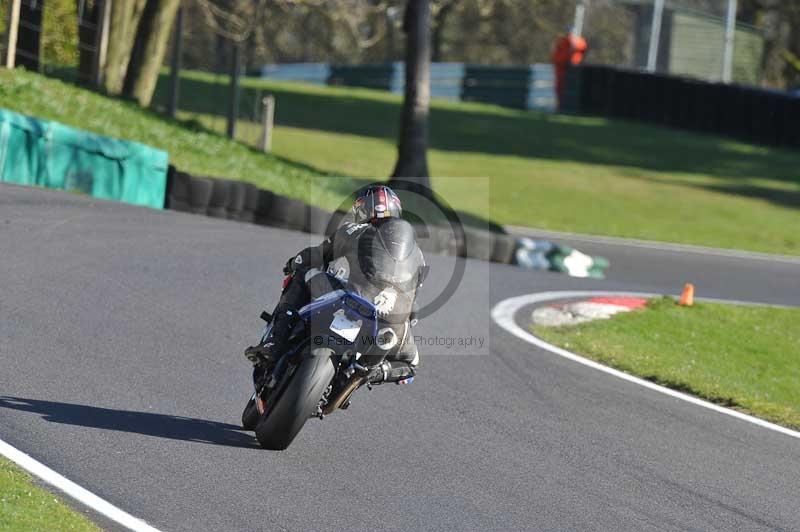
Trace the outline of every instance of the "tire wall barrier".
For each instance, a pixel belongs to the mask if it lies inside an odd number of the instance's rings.
[[[640,121],[665,126],[732,137],[760,144],[793,147],[800,147],[800,98],[784,92],[730,84],[716,83],[698,80],[603,66],[585,65],[568,70],[565,95],[566,110],[574,113]]]
[[[134,142],[105,137],[66,126],[56,122],[34,118],[0,108],[0,181],[80,192],[102,199],[113,200],[160,209],[164,206],[168,163],[168,154],[164,151]]]
[[[251,184],[210,177],[193,176],[170,166],[167,180],[164,208],[178,211],[323,235],[330,234],[347,218],[347,212],[331,212],[257,187]],[[437,226],[415,225],[419,245],[423,252],[454,255],[502,263],[512,263],[516,242],[515,238],[509,235],[465,226],[462,235],[454,234],[453,229]]]

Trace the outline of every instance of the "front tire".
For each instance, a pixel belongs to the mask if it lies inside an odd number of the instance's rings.
[[[254,430],[258,423],[260,417],[254,396],[252,396],[246,405],[242,414],[242,426],[244,430]]]
[[[310,416],[315,413],[324,392],[335,374],[335,369],[328,349],[316,349],[311,352],[312,356],[301,361],[286,388],[273,405],[268,407],[255,429],[256,437],[262,447],[272,450],[284,450],[289,446]]]

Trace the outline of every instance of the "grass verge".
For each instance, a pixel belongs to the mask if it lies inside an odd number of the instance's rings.
[[[36,117],[57,121],[67,125],[100,134],[141,142],[169,152],[170,162],[179,168],[195,175],[207,175],[249,182],[285,195],[330,208],[338,206],[345,192],[347,179],[325,180],[325,174],[307,166],[273,155],[264,154],[246,145],[205,129],[195,122],[184,122],[168,119],[151,110],[142,109],[133,103],[108,97],[59,80],[18,69],[10,71],[0,68],[0,107]]]
[[[800,309],[701,303],[691,307],[680,307],[670,298],[652,299],[645,309],[617,315],[610,319],[571,326],[552,328],[537,326],[533,328],[535,334],[549,342],[607,365],[675,389],[680,390],[794,429],[800,429],[800,333]]]
[[[433,178],[434,186],[456,208],[501,223],[585,233],[638,238],[777,253],[800,254],[800,192],[800,153],[753,145],[724,138],[600,118],[560,116],[473,103],[434,101],[431,108],[429,161],[433,175],[443,177],[487,177],[492,180],[489,202],[463,182]],[[254,112],[262,96],[269,92],[276,96],[275,154],[327,173],[360,177],[384,176],[391,173],[396,155],[396,137],[401,99],[397,96],[380,91],[245,79],[242,84],[240,140],[253,143],[260,133]],[[207,127],[224,132],[227,90],[227,77],[185,71],[181,87],[181,116],[194,118]],[[167,86],[163,78],[154,102],[166,102]]]
[[[433,101],[430,119],[430,161],[435,187],[455,209],[492,222],[567,231],[800,255],[800,173],[800,153],[645,125],[593,118],[550,115],[472,103]],[[138,141],[169,151],[171,161],[186,172],[242,180],[327,208],[337,208],[355,184],[392,173],[401,98],[388,93],[361,89],[313,86],[249,79],[243,80],[238,143],[222,136],[228,91],[225,77],[186,71],[182,79],[179,120],[168,120],[158,113],[34,73],[0,70],[0,106],[102,134]],[[266,155],[248,146],[260,134],[253,110],[267,91],[277,95],[274,155]],[[477,193],[469,178],[490,178],[489,194]],[[162,77],[154,102],[155,109],[165,101],[167,85]],[[352,176],[346,179],[329,179],[333,175]]]
[[[6,459],[0,457],[0,530],[14,532],[27,532],[33,530],[96,531],[101,530],[84,516],[66,506],[58,497],[34,484],[31,477]]]

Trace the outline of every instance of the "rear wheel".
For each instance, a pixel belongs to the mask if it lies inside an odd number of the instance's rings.
[[[284,390],[272,405],[268,405],[267,410],[260,420],[255,430],[257,438],[262,447],[272,450],[282,450],[287,448],[302,428],[309,417],[316,413],[319,401],[334,375],[335,369],[328,349],[316,349],[312,351],[312,356],[301,361],[291,377]]]

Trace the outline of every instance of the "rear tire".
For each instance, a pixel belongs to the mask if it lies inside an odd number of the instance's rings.
[[[255,429],[256,437],[262,447],[272,450],[284,450],[289,446],[306,422],[317,410],[321,397],[335,374],[335,368],[330,357],[331,351],[327,349],[314,349],[311,357],[303,360],[290,378],[286,388],[271,407],[268,405],[267,410]]]

